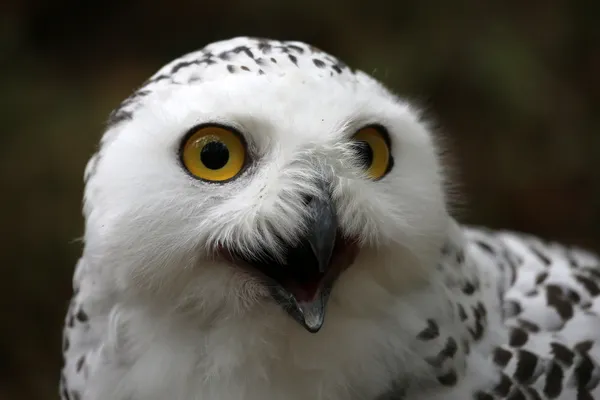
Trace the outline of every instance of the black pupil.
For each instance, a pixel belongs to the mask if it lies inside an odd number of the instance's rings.
[[[227,163],[229,159],[229,151],[226,145],[219,141],[208,142],[201,150],[200,158],[203,164],[208,168],[213,170],[217,170],[223,168]]]
[[[365,141],[357,141],[356,144],[357,154],[359,158],[359,162],[362,164],[365,169],[370,167],[373,161],[373,151],[370,145]]]

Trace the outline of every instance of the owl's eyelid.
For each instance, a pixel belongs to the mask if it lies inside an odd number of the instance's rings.
[[[351,137],[353,137],[360,132],[366,129],[370,129],[371,128],[375,130],[380,134],[381,134],[384,139],[389,147],[391,147],[391,139],[388,128],[381,123],[377,122],[370,122],[362,124],[358,129],[356,129],[351,133]]]
[[[251,133],[251,130],[248,129],[241,124],[231,120],[219,119],[213,119],[215,120],[202,121],[195,124],[185,132],[180,142],[180,148],[183,148],[185,143],[198,129],[202,129],[204,127],[217,127],[228,130],[235,133],[241,138],[245,148],[249,162],[253,162],[261,157],[261,155]]]
[[[374,117],[370,118],[359,119],[347,122],[341,130],[344,132],[344,136],[348,139],[352,139],[360,132],[365,129],[372,128],[378,131],[385,139],[388,146],[391,146],[391,137],[389,133],[389,130],[384,123],[379,120],[379,118]]]
[[[237,135],[243,142],[245,147],[247,147],[246,135],[243,134],[243,130],[233,124],[226,124],[222,122],[212,121],[206,121],[194,125],[190,128],[185,131],[180,140],[180,147],[183,147],[188,140],[192,136],[200,130],[206,128],[214,127],[226,130],[231,132]]]

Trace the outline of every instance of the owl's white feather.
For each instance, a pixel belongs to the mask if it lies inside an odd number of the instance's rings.
[[[449,215],[445,190],[444,168],[431,133],[416,111],[369,76],[306,44],[237,37],[184,56],[163,67],[113,113],[97,154],[92,157],[85,173],[85,247],[74,277],[75,292],[67,318],[64,347],[65,363],[61,385],[62,399],[101,400],[198,400],[319,399],[323,400],[406,399],[461,399],[494,397],[493,388],[502,379],[502,367],[493,359],[496,351],[509,343],[520,312],[530,313],[530,323],[553,317],[551,308],[543,299],[529,307],[522,298],[536,284],[537,260],[526,237],[461,228]],[[360,253],[334,285],[322,330],[309,334],[273,301],[265,285],[253,275],[212,255],[218,246],[235,247],[248,254],[266,247],[279,254],[284,251],[277,238],[301,236],[305,194],[319,194],[314,182],[328,180],[341,231],[360,240]],[[243,133],[254,163],[236,179],[222,185],[196,180],[185,172],[178,153],[187,130],[202,123],[220,123]],[[352,158],[351,136],[362,127],[377,122],[389,131],[394,166],[382,180],[367,179]],[[600,320],[581,315],[567,345],[572,347],[589,338]],[[558,285],[566,284],[574,266],[553,266]],[[578,265],[598,263],[594,255],[570,250]],[[523,302],[520,311],[507,318],[508,298]],[[551,264],[567,254],[559,247],[547,255]],[[538,390],[521,382],[512,390]],[[591,312],[600,308],[590,297]],[[533,343],[547,343],[532,334]]]

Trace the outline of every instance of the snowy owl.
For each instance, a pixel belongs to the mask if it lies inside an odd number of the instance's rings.
[[[381,83],[321,50],[301,42],[240,37],[211,44],[166,64],[112,113],[99,147],[86,167],[84,201],[85,245],[74,275],[74,292],[65,323],[60,389],[62,400],[385,400],[600,399],[600,266],[596,254],[516,233],[461,226],[449,213],[445,168],[435,139],[418,111],[388,91]]]

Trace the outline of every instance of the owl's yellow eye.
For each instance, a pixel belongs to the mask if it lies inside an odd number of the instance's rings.
[[[369,126],[358,131],[353,138],[356,143],[357,153],[361,163],[364,167],[370,177],[375,180],[381,179],[391,169],[393,160],[390,154],[389,141],[383,128]]]
[[[185,167],[191,174],[200,179],[208,181],[219,182],[227,181],[237,176],[242,170],[245,164],[246,158],[246,146],[241,136],[236,132],[230,129],[219,126],[204,126],[199,128],[188,137],[183,146],[181,154],[181,158]]]

